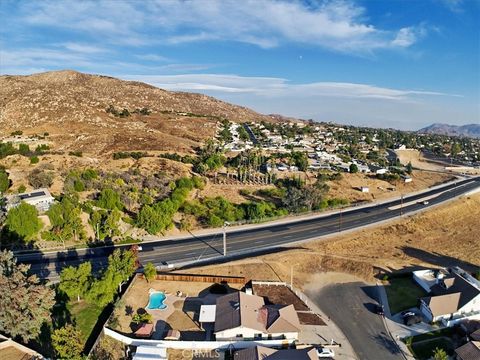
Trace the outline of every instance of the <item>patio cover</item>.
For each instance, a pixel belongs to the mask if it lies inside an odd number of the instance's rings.
[[[215,322],[216,309],[216,305],[201,305],[199,318],[199,322],[202,323],[211,323]]]
[[[145,324],[145,323],[141,325],[139,329],[135,331],[134,335],[138,337],[150,337],[153,331],[154,327],[154,325],[152,324]]]
[[[136,352],[133,357],[133,360],[150,360],[154,359],[159,360],[167,360],[167,349],[165,348],[161,348],[153,346],[138,346],[136,350]]]

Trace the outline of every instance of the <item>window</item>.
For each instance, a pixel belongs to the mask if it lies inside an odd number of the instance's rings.
[[[255,335],[254,333],[254,338],[257,339],[262,339],[262,333],[256,333]]]
[[[244,336],[241,334],[237,334],[236,336],[237,338],[241,338]]]

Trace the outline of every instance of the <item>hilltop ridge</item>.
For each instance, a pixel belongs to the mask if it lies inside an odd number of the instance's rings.
[[[187,152],[207,138],[213,136],[218,121],[224,118],[237,122],[250,121],[276,121],[273,117],[262,115],[245,107],[230,104],[202,94],[169,91],[136,81],[125,81],[108,76],[87,74],[71,70],[61,70],[22,76],[5,75],[0,77],[0,135],[5,136],[14,131],[22,131],[27,135],[48,132],[61,150],[77,150],[94,153],[103,153],[118,150],[163,150]]]

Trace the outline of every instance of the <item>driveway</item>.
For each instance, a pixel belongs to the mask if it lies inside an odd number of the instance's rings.
[[[327,285],[319,290],[305,291],[308,296],[341,329],[349,341],[360,360],[394,360],[403,358],[397,346],[390,336],[385,328],[382,318],[374,312],[375,306],[377,303],[377,290],[375,285],[371,285],[361,282],[352,282],[350,283]]]

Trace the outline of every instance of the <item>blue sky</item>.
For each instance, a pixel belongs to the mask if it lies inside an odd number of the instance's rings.
[[[271,1],[253,0],[237,1],[223,0],[169,1],[165,0],[125,1],[0,0],[0,74],[28,74],[51,70],[72,69],[84,72],[105,74],[125,79],[143,81],[166,89],[201,92],[266,113],[272,113],[359,125],[390,127],[414,130],[434,122],[445,122],[455,124],[480,123],[480,0],[340,0]]]

